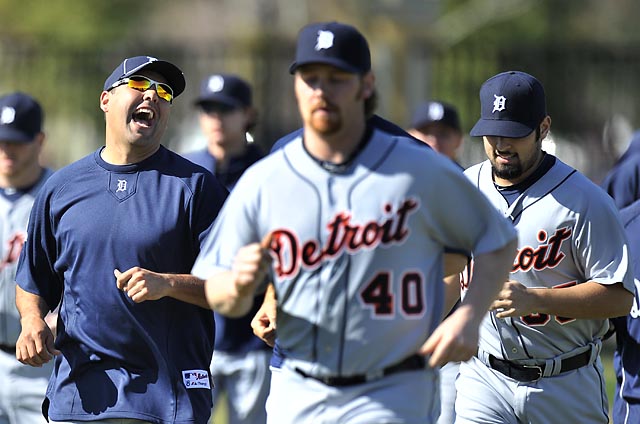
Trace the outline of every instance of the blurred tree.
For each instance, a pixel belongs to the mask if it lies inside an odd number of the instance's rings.
[[[0,37],[17,39],[22,43],[40,43],[55,44],[56,48],[67,49],[100,48],[126,36],[142,18],[153,12],[148,8],[148,3],[136,2],[125,0],[110,0],[106,1],[94,0],[79,1],[75,0],[0,0]]]

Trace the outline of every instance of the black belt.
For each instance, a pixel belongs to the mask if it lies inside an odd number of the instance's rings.
[[[361,384],[374,380],[381,377],[400,372],[424,369],[426,365],[425,356],[415,354],[396,364],[383,369],[382,372],[370,374],[363,374],[348,376],[334,376],[320,377],[310,375],[298,368],[294,368],[296,372],[306,378],[314,379],[330,386],[347,386]]]
[[[0,350],[6,353],[15,355],[16,351],[16,347],[17,346],[13,345],[0,344]]]
[[[495,370],[505,375],[521,382],[531,382],[536,381],[543,377],[544,365],[522,365],[510,361],[499,359],[489,354],[489,365]],[[560,373],[562,373],[580,368],[588,364],[591,357],[591,349],[580,354],[570,357],[561,360],[561,364]]]

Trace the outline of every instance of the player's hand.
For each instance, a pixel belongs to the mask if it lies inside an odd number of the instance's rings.
[[[170,288],[170,282],[161,274],[157,273],[138,267],[133,267],[123,272],[114,268],[114,274],[116,278],[116,287],[126,293],[134,302],[139,303],[148,300],[157,300],[168,295]]]
[[[262,282],[266,277],[270,268],[272,259],[267,248],[271,242],[271,234],[269,234],[259,243],[253,243],[245,246],[239,249],[234,260],[231,270],[237,294],[241,297],[252,296],[258,284]]]
[[[430,355],[429,364],[432,368],[442,366],[449,362],[453,362],[466,361],[476,354],[479,336],[479,319],[475,317],[472,308],[463,304],[439,325],[421,348],[418,353],[425,355]]]
[[[254,334],[268,345],[274,348],[276,336],[276,314],[277,306],[275,300],[265,298],[265,300],[255,315],[251,322],[251,326]]]
[[[513,280],[505,282],[495,301],[491,304],[490,309],[497,311],[496,318],[502,318],[524,316],[537,312],[535,309],[535,299],[530,289],[518,282]]]
[[[34,315],[21,318],[21,322],[22,330],[18,338],[16,345],[16,357],[21,363],[35,367],[41,367],[52,359],[55,355],[59,355],[61,352],[54,348],[54,335],[43,319]]]

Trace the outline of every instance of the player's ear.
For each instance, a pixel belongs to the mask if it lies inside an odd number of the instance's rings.
[[[106,91],[102,91],[99,101],[101,110],[104,112],[108,112],[108,105],[110,98],[110,93]]]
[[[541,140],[545,139],[548,134],[550,130],[551,124],[551,117],[547,115],[542,121],[540,125],[540,138]]]
[[[363,99],[367,99],[372,96],[375,90],[375,77],[372,71],[368,71],[362,78],[362,91],[361,91]]]
[[[44,144],[44,142],[46,137],[44,132],[39,132],[35,137],[33,141],[37,143],[41,149]]]

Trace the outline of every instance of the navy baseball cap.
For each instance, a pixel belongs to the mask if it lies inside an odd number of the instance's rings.
[[[43,111],[39,103],[32,97],[23,93],[17,92],[0,98],[0,140],[5,141],[26,143],[33,141],[36,135],[42,131]]]
[[[303,65],[316,63],[331,65],[351,73],[364,74],[371,70],[371,58],[368,43],[362,34],[353,26],[336,22],[323,22],[310,24],[302,28],[298,35],[295,60],[288,69],[292,75],[297,68]]]
[[[166,78],[168,84],[173,90],[174,98],[182,93],[186,87],[186,83],[183,72],[175,65],[169,62],[161,60],[148,56],[135,56],[124,60],[109,76],[105,81],[103,90],[107,91],[112,88],[113,84],[124,78],[128,77],[135,74],[143,69],[151,70],[158,73]]]
[[[508,71],[496,75],[485,81],[480,90],[481,117],[469,133],[473,136],[495,136],[513,138],[525,137],[535,130],[541,122],[547,115],[544,89],[541,83],[534,77],[526,73],[518,71]]]
[[[234,108],[243,107],[248,107],[252,105],[252,91],[250,85],[244,80],[236,75],[228,74],[215,74],[207,77],[201,81],[200,95],[195,101],[196,106],[205,103],[220,103]]]
[[[440,123],[445,125],[458,131],[461,131],[461,127],[459,117],[456,109],[451,105],[444,102],[436,101],[428,101],[422,103],[414,110],[411,121],[411,128],[419,129],[433,123]]]

